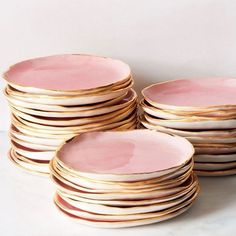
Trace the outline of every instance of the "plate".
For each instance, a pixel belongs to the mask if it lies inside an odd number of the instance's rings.
[[[68,55],[59,55],[37,58],[21,62],[11,66],[7,72],[5,72],[4,77],[8,83],[14,86],[19,90],[31,93],[36,93],[57,94],[61,92],[74,92],[78,93],[81,91],[102,88],[119,83],[121,83],[130,77],[130,69],[128,65],[121,61],[109,58],[86,55],[66,54]]]
[[[82,176],[99,180],[118,181],[132,181],[158,177],[174,171],[176,169],[186,164],[191,159],[194,152],[192,145],[185,138],[171,136],[167,134],[159,133],[154,131],[142,130],[132,130],[134,131],[120,132],[94,132],[82,134],[64,144],[57,152],[57,158],[66,166],[78,172]],[[149,158],[147,163],[145,158]],[[155,153],[159,153],[158,157]],[[81,158],[75,158],[79,156]]]
[[[219,109],[223,110],[227,110],[230,108],[236,108],[236,96],[235,92],[236,86],[236,80],[233,78],[204,78],[200,79],[190,79],[192,80],[185,79],[170,81],[154,84],[150,86],[145,88],[142,92],[143,96],[149,103],[155,107],[165,109],[187,111],[194,111],[209,110],[211,107],[213,111]]]

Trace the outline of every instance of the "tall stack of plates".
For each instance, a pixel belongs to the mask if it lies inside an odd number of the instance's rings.
[[[27,170],[45,174],[49,172],[48,165],[50,160],[54,155],[57,148],[63,141],[72,137],[77,134],[93,130],[121,130],[134,129],[136,126],[136,95],[135,91],[131,89],[133,82],[129,66],[121,61],[102,57],[83,55],[57,55],[29,60],[18,63],[11,67],[4,75],[7,85],[5,90],[5,94],[10,106],[12,114],[12,124],[10,132],[10,136],[12,147],[8,157],[17,165]]]
[[[199,175],[212,176],[218,176],[236,174],[236,79],[230,78],[203,78],[205,79],[183,80],[178,80],[155,84],[145,88],[142,92],[144,99],[140,102],[145,114],[141,119],[142,125],[147,128],[184,137],[191,141],[195,148],[195,157],[194,155],[195,164],[194,168]]]
[[[50,164],[51,172],[51,177],[56,186],[57,190],[54,201],[59,210],[80,223],[98,227],[113,228],[135,226],[158,222],[172,218],[186,211],[192,204],[198,193],[199,189],[198,181],[192,170],[193,168],[193,161],[192,157],[194,150],[190,142],[184,138],[148,130],[134,130],[122,132],[115,131],[85,133],[80,135],[65,143],[57,152],[56,156],[52,159]]]

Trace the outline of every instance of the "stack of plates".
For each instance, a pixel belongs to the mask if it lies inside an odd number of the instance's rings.
[[[57,148],[63,141],[83,132],[94,130],[121,130],[134,129],[136,126],[136,95],[135,91],[131,89],[133,82],[129,66],[121,61],[108,58],[84,55],[58,55],[24,61],[13,66],[5,73],[4,77],[7,82],[7,86],[5,90],[5,94],[9,102],[12,113],[12,126],[10,132],[10,136],[12,148],[9,155],[11,160],[16,164],[21,167],[28,170],[41,173],[49,173],[48,164],[50,160],[54,155]]]
[[[155,130],[184,137],[191,141],[195,148],[195,166],[194,168],[199,175],[212,176],[218,176],[236,174],[236,79],[226,78],[207,78],[200,80],[180,80],[172,81],[156,84],[146,88],[142,92],[144,98],[140,103],[145,113],[141,119],[142,125],[149,129]]]
[[[113,228],[135,226],[153,223],[169,219],[174,217],[184,212],[191,206],[199,191],[198,181],[192,170],[193,166],[193,161],[192,156],[194,152],[193,146],[184,138],[148,130],[134,130],[130,131],[115,131],[85,133],[67,142],[60,148],[50,164],[51,172],[51,176],[57,188],[57,192],[54,199],[56,205],[61,212],[81,223],[97,227]]]

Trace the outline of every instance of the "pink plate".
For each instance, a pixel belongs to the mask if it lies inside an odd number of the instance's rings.
[[[148,102],[167,105],[171,106],[194,107],[206,107],[215,106],[232,105],[236,105],[236,79],[232,78],[203,78],[201,79],[196,79],[186,80],[188,79],[177,80],[154,84],[146,88],[142,91],[143,95]]]
[[[81,173],[104,174],[124,175],[148,173],[156,172],[165,170],[180,166],[189,161],[193,154],[193,147],[186,139],[179,137],[148,130],[131,130],[133,131],[119,132],[97,132],[85,133],[76,137],[62,146],[57,155],[60,161],[68,167]]]
[[[103,57],[84,55],[71,55],[60,55],[43,57],[24,61],[16,64],[7,71],[4,76],[9,83],[16,84],[21,86],[32,87],[43,89],[54,90],[71,91],[76,90],[91,89],[109,85],[119,82],[126,79],[130,76],[130,70],[129,66],[121,61]]]

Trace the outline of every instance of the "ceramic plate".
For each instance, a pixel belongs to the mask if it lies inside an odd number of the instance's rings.
[[[216,163],[220,162],[223,163],[232,162],[236,162],[236,154],[234,153],[232,154],[223,154],[221,155],[217,154],[213,155],[215,154],[209,155],[211,154],[207,155],[194,155],[194,160],[197,162],[205,162],[203,163],[208,162]]]
[[[97,200],[132,200],[132,201],[136,200],[140,200],[158,198],[165,198],[165,197],[177,194],[191,188],[198,186],[198,181],[195,175],[191,174],[188,179],[188,180],[183,183],[182,185],[168,189],[163,189],[155,190],[147,192],[131,192],[133,191],[127,192],[120,191],[114,192],[102,192],[104,191],[94,189],[94,191],[87,192],[86,189],[80,186],[76,186],[76,188],[70,186],[66,184],[64,180],[59,177],[54,175],[54,173],[53,172],[52,179],[56,186],[58,191],[65,193],[70,195],[72,199],[76,199],[78,197],[77,196],[88,199]]]
[[[223,176],[227,176],[236,174],[236,168],[232,168],[234,169],[222,170],[214,171],[213,169],[212,171],[206,170],[207,171],[199,170],[195,170],[195,173],[200,176],[211,176],[209,177],[220,176],[218,177]]]
[[[204,78],[202,79],[194,79],[188,80],[184,79],[165,82],[152,85],[144,89],[142,93],[145,99],[151,104],[156,107],[164,109],[180,110],[185,111],[192,111],[203,110],[208,108],[212,108],[228,109],[230,106],[235,109],[236,105],[236,96],[235,92],[236,86],[236,80],[233,78]]]
[[[34,103],[21,101],[9,95],[5,88],[4,93],[4,94],[10,104],[17,107],[21,107],[31,109],[45,111],[53,112],[51,111],[58,112],[78,112],[96,109],[114,105],[118,103],[125,98],[130,91],[130,90],[126,93],[125,93],[118,97],[110,100],[98,103],[88,105],[74,106],[51,105],[45,104],[36,104]]]
[[[89,110],[75,111],[57,111],[59,112],[51,111],[45,111],[33,109],[26,108],[18,106],[12,105],[10,103],[10,106],[19,111],[30,115],[44,117],[48,117],[53,118],[51,117],[60,118],[72,118],[97,116],[106,114],[110,114],[114,112],[122,110],[126,108],[135,103],[136,103],[137,96],[134,90],[130,90],[124,98],[116,104],[113,104],[109,106],[106,106]]]
[[[82,134],[62,146],[57,153],[57,156],[61,162],[70,168],[75,170],[82,176],[94,179],[121,181],[131,181],[157,177],[172,172],[176,168],[182,166],[190,160],[194,151],[192,146],[186,139],[179,137],[175,137],[165,134],[147,130],[133,130],[135,131],[119,132],[95,132]],[[156,153],[160,153],[157,157]],[[81,158],[75,158],[79,156]],[[148,162],[146,161],[148,156]]]
[[[236,136],[236,129],[222,130],[208,130],[204,131],[200,130],[201,131],[191,130],[181,130],[164,127],[159,125],[155,125],[148,122],[147,121],[144,117],[141,117],[140,119],[143,126],[147,128],[152,130],[156,130],[162,132],[176,135],[184,137],[199,138],[197,137],[210,138],[223,138],[221,139],[230,138],[235,138]]]
[[[226,129],[231,129],[236,128],[236,119],[226,120],[191,120],[187,119],[169,120],[165,120],[156,118],[147,114],[144,114],[145,119],[150,123],[154,125],[163,126],[169,128],[177,129],[196,130],[208,130],[221,129],[219,130]]]
[[[107,101],[111,99],[113,99],[123,95],[127,93],[133,85],[132,81],[130,84],[123,88],[117,90],[111,91],[104,91],[103,93],[93,94],[78,95],[64,96],[60,96],[38,95],[34,95],[26,93],[17,92],[9,89],[11,88],[9,87],[6,88],[6,93],[18,100],[22,102],[26,102],[39,104],[52,105],[72,106],[77,105],[85,105],[97,103]]]
[[[202,162],[204,163],[199,162],[195,162],[194,167],[194,169],[199,170],[215,171],[222,170],[235,169],[236,167],[236,162],[217,163],[210,163]]]
[[[49,171],[48,166],[44,165],[45,166],[40,166],[40,165],[27,162],[25,162],[17,158],[12,152],[12,150],[11,149],[8,155],[9,158],[12,162],[14,164],[18,167],[19,167],[24,170],[28,172],[32,172],[35,173],[42,175],[49,175]]]
[[[176,199],[165,202],[142,206],[134,206],[128,207],[130,206],[124,207],[114,206],[99,204],[93,204],[76,200],[72,200],[68,198],[63,197],[63,200],[67,202],[68,204],[72,206],[80,209],[84,211],[86,211],[97,214],[114,215],[124,215],[139,214],[153,212],[158,211],[162,211],[180,204],[184,202],[192,196],[196,191],[196,188],[188,193]]]
[[[88,90],[96,88],[99,88],[122,82],[123,81],[130,77],[130,70],[129,66],[121,61],[103,57],[84,55],[77,55],[58,55],[38,58],[25,61],[16,64],[10,67],[10,69],[3,75],[7,82],[13,85],[17,85],[19,89],[25,88],[25,92],[38,93],[42,94],[42,92],[53,94],[60,91],[72,91],[78,92],[82,90]]]

